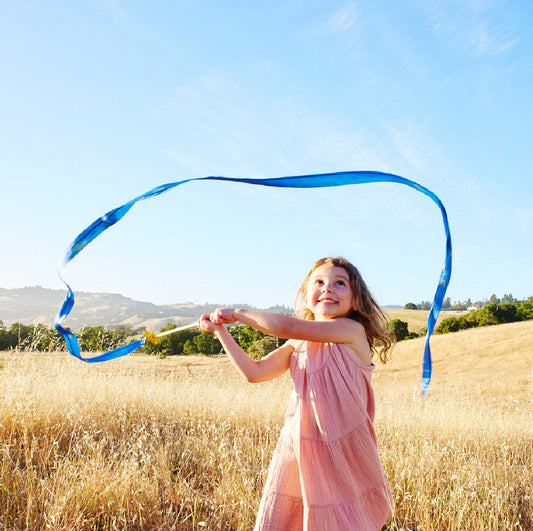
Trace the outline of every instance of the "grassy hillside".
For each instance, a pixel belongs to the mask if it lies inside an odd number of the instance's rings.
[[[195,529],[251,530],[270,460],[277,440],[292,384],[287,374],[275,381],[252,385],[240,380],[225,357],[181,357],[159,359],[137,354],[102,364],[84,364],[66,354],[0,354],[0,528],[13,530],[32,529]],[[471,330],[432,338],[434,373],[428,396],[422,401],[417,395],[424,339],[401,342],[395,349],[391,363],[376,368],[374,382],[377,404],[375,423],[383,464],[397,506],[389,529],[496,530],[533,528],[533,414],[533,321]]]
[[[458,397],[481,396],[499,396],[508,392],[512,394],[514,399],[518,399],[533,409],[533,320],[515,323],[477,328],[449,334],[431,336],[431,342],[433,369],[433,375],[430,389],[432,394],[440,396],[442,392],[447,396],[454,392]],[[410,386],[415,386],[420,372],[425,338],[418,338],[413,340],[400,342],[395,347],[390,364],[377,366],[376,376],[394,380],[396,391],[400,385],[403,391]]]

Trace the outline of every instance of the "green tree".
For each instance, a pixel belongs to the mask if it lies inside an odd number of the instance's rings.
[[[52,335],[51,330],[47,328],[44,324],[39,324],[33,328],[33,332],[31,336],[29,345],[29,350],[34,351],[45,351],[49,350],[50,343]]]
[[[462,330],[476,327],[480,326],[476,318],[476,313],[474,310],[473,312],[469,312],[469,313],[458,318],[459,324],[459,329]]]
[[[398,319],[393,319],[391,323],[391,328],[396,337],[397,341],[401,341],[405,339],[409,336],[408,323]]]
[[[121,325],[112,330],[111,329],[112,336],[113,348],[120,346],[128,342],[130,337],[140,332],[140,330],[134,330],[129,326],[123,326]]]
[[[168,353],[171,355],[182,355],[187,353],[184,350],[184,345],[188,340],[192,340],[200,334],[199,330],[195,329],[187,329],[170,335],[166,338],[167,344]]]
[[[265,337],[265,334],[247,325],[237,325],[229,329],[231,335],[241,348],[247,352],[253,343]]]
[[[12,330],[6,330],[4,326],[3,329],[0,329],[0,350],[5,350],[12,349],[16,347],[18,341],[17,336]]]
[[[222,350],[222,346],[214,334],[202,332],[185,342],[183,349],[185,354],[202,354],[211,355],[220,353]]]
[[[215,335],[207,332],[203,332],[194,338],[194,342],[197,348],[197,353],[206,354],[216,354],[221,353],[222,347]]]
[[[516,306],[506,303],[502,305],[496,304],[489,304],[477,312],[476,313],[476,319],[480,326],[485,326],[505,323],[506,322],[512,322],[506,319],[516,320]]]
[[[94,327],[88,327],[82,328],[78,334],[78,339],[80,347],[80,350],[93,352],[96,351],[105,351],[113,348],[113,334],[107,327],[101,326]]]
[[[404,309],[409,310],[416,310],[418,309],[417,305],[411,302],[405,304]]]
[[[163,337],[161,340],[161,346],[165,355],[175,355],[190,354],[191,352],[184,352],[184,346],[189,340],[193,341],[200,333],[198,329],[188,329]],[[177,327],[171,324],[161,329],[162,332]]]
[[[261,359],[267,355],[278,347],[278,342],[277,338],[270,336],[266,336],[254,342],[249,348],[248,353],[252,359]]]
[[[188,339],[185,343],[183,349],[184,354],[190,355],[195,354],[197,354],[197,348],[193,340],[194,339]]]
[[[435,329],[435,333],[443,334],[460,330],[460,324],[459,320],[455,317],[451,317],[441,321],[441,322]]]
[[[423,310],[430,310],[432,306],[432,303],[428,301],[421,301],[419,305],[418,304],[418,309]]]
[[[17,322],[12,324],[9,331],[16,340],[13,347],[17,347],[21,350],[25,350],[29,348],[31,343],[31,337],[33,334],[33,325],[25,325],[21,323]]]
[[[500,323],[506,323],[515,322],[519,320],[518,311],[517,305],[510,302],[504,302],[497,307],[497,316]]]
[[[67,350],[66,344],[64,339],[62,335],[54,328],[48,331],[49,342],[48,343],[48,351],[63,351]]]
[[[520,320],[526,320],[533,319],[533,301],[529,302],[525,301],[523,301],[518,305],[517,310],[517,316],[518,316]]]

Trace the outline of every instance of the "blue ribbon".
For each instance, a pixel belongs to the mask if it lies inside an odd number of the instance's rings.
[[[242,179],[219,176],[198,177],[161,185],[104,214],[78,235],[68,248],[62,266],[67,264],[101,233],[116,223],[128,212],[135,203],[164,193],[176,187],[191,181],[219,181],[234,182],[271,187],[294,188],[319,188],[379,182],[391,182],[405,185],[415,189],[432,199],[438,206],[441,212],[446,236],[446,257],[427,323],[427,331],[423,362],[421,393],[425,395],[429,385],[432,370],[430,346],[430,340],[450,280],[452,264],[452,253],[451,238],[446,210],[437,195],[422,185],[397,175],[373,171],[349,171],[343,172],[280,177],[263,179],[251,178]],[[59,276],[67,288],[67,295],[56,317],[55,326],[65,339],[69,352],[84,362],[100,362],[120,357],[136,350],[145,343],[146,338],[131,343],[92,358],[81,357],[78,341],[74,333],[63,328],[62,324],[74,306],[74,295],[70,287],[62,277],[60,272]]]

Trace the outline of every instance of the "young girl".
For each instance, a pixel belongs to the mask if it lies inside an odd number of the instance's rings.
[[[235,309],[218,309],[209,316],[203,315],[199,321],[200,330],[215,333],[233,364],[245,379],[253,383],[274,379],[290,369],[295,388],[290,400],[285,423],[273,457],[255,526],[256,530],[295,530],[322,531],[377,530],[390,518],[393,501],[386,482],[378,453],[373,421],[375,408],[371,379],[373,368],[372,355],[378,351],[381,361],[385,362],[394,337],[386,326],[386,320],[356,268],[343,258],[323,258],[313,264],[297,294],[298,318],[265,312]],[[259,361],[252,360],[237,344],[223,325],[238,321],[276,337],[290,339],[285,344]]]

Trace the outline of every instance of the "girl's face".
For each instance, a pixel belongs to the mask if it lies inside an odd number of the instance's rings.
[[[309,278],[306,294],[306,306],[313,313],[315,320],[326,320],[346,316],[354,309],[355,299],[350,284],[349,276],[347,272],[344,268],[330,265],[331,264],[323,264],[313,271]]]

